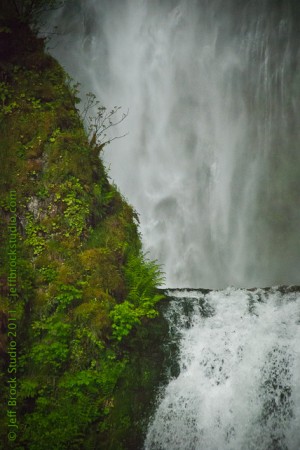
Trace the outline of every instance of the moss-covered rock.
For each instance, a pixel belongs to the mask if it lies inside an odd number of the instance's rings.
[[[109,183],[103,163],[88,140],[76,108],[77,92],[64,71],[53,58],[44,53],[44,43],[24,24],[11,17],[5,21],[0,17],[0,135],[0,154],[2,169],[0,180],[1,232],[1,265],[0,270],[1,298],[0,313],[1,393],[0,441],[5,449],[13,442],[8,441],[9,420],[6,414],[9,409],[16,413],[18,422],[17,436],[13,448],[37,450],[50,449],[137,449],[142,441],[143,423],[140,419],[142,411],[147,411],[160,373],[163,356],[159,349],[151,356],[152,344],[149,333],[155,325],[164,328],[163,322],[150,320],[158,314],[155,306],[161,297],[155,287],[162,280],[159,268],[142,254],[136,214],[115,187]],[[17,400],[7,401],[12,391],[8,380],[10,373],[17,378]],[[16,255],[16,281],[8,282],[13,260],[11,255]],[[13,357],[18,367],[11,372]],[[16,344],[15,355],[8,350]]]

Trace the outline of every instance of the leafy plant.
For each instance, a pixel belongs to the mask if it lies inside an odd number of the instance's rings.
[[[61,315],[53,315],[53,316],[37,321],[32,324],[32,328],[35,337],[35,341],[28,353],[28,357],[35,366],[49,370],[53,372],[57,372],[67,360],[69,352],[69,346],[68,344],[70,336],[71,326],[63,321]]]
[[[43,236],[44,232],[46,231],[44,227],[36,221],[33,217],[33,215],[28,213],[26,217],[26,228],[25,226],[27,238],[25,240],[25,244],[29,245],[28,246],[33,248],[33,254],[36,256],[40,254],[44,251],[45,245],[45,240]]]
[[[126,336],[128,335],[134,326],[140,324],[140,312],[138,308],[134,308],[134,305],[127,301],[123,302],[123,303],[116,305],[110,315],[110,316],[113,321],[112,327],[113,329],[113,337],[120,341]]]
[[[53,132],[50,138],[49,139],[50,142],[53,143],[57,140],[56,139],[59,135],[61,131],[60,128],[56,128]]]
[[[86,225],[86,220],[88,216],[89,212],[89,208],[88,203],[86,198],[86,194],[78,178],[74,177],[70,177],[69,179],[60,186],[60,191],[56,193],[54,202],[58,202],[59,201],[66,205],[63,214],[66,220],[69,229],[65,232],[65,236],[68,237],[72,234],[74,234],[79,237],[82,233]]]
[[[0,92],[1,110],[1,115],[4,114],[4,115],[11,114],[15,108],[16,109],[18,105],[16,101],[12,99],[12,93],[11,89],[8,84],[4,82],[0,82]]]
[[[53,281],[56,277],[57,275],[57,271],[52,267],[41,267],[38,271],[41,275],[43,280],[44,280],[49,283]]]
[[[63,311],[76,301],[78,301],[82,299],[82,294],[81,290],[72,285],[61,285],[60,288],[60,293],[55,297],[54,302],[57,306],[57,310],[59,311]]]

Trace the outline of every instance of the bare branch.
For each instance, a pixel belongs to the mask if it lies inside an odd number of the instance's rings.
[[[119,139],[127,136],[129,134],[128,132],[126,133],[125,134],[120,136],[116,136],[111,139],[107,141],[102,143],[101,145],[104,147],[105,145],[109,144],[113,141],[117,139]]]
[[[103,132],[110,128],[119,124],[128,116],[129,112],[129,110],[127,110],[127,113],[123,113],[122,118],[119,120],[115,122],[110,122],[109,120],[109,125],[105,126],[103,126]],[[109,115],[109,119],[111,116],[113,115]]]

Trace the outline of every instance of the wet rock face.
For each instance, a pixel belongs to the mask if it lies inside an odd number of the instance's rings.
[[[27,204],[28,209],[33,215],[34,219],[40,219],[42,214],[42,211],[45,210],[42,206],[42,202],[36,197],[31,197],[28,202],[28,206]]]
[[[110,450],[117,448],[123,448],[127,450],[133,450],[142,449],[149,419],[155,410],[156,400],[159,390],[167,383],[169,362],[167,362],[169,354],[165,347],[168,337],[168,325],[162,311],[167,307],[168,299],[159,305],[160,316],[150,321],[144,322],[142,326],[138,328],[135,336],[125,342],[125,347],[129,360],[127,367],[117,387],[115,394],[113,412],[105,426],[109,429],[102,439],[99,449]],[[119,447],[121,441],[123,446]]]

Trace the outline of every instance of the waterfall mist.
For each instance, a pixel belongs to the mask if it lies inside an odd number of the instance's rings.
[[[262,0],[201,0],[126,0],[78,1],[67,2],[64,8],[53,13],[47,26],[56,25],[62,34],[50,40],[50,51],[82,87],[82,91],[92,91],[108,109],[118,104],[130,113],[116,133],[129,135],[113,142],[104,153],[113,179],[140,215],[144,248],[165,267],[167,286],[183,286],[220,288],[230,285],[247,287],[297,283],[299,279],[300,257],[300,150],[300,114],[299,30],[300,14],[296,1]]]

